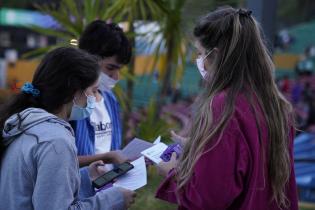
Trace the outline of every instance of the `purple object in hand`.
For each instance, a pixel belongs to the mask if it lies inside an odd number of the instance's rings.
[[[170,161],[172,154],[174,151],[177,155],[177,159],[182,152],[182,147],[178,144],[173,144],[169,146],[168,147],[163,153],[160,157],[164,162],[166,162]]]

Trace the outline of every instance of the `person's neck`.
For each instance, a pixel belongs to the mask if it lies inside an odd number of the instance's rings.
[[[97,102],[101,101],[103,97],[100,92],[97,92],[96,95],[96,102]]]
[[[68,116],[66,107],[64,106],[59,112],[55,113],[56,116],[66,121],[68,121]]]

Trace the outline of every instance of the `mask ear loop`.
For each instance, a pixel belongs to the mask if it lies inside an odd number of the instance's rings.
[[[76,106],[80,108],[83,108],[76,103],[77,98],[75,96],[74,99],[72,101],[75,107]],[[87,98],[88,96],[84,90],[84,93]]]
[[[203,61],[213,52],[214,48],[208,52],[205,56],[204,58],[203,56]]]
[[[87,95],[85,91],[84,92],[84,93],[87,98],[90,97],[96,97],[93,95]]]
[[[94,103],[96,102],[96,97],[93,95],[87,95],[86,92],[84,92],[86,97],[87,103],[86,107],[89,107],[89,102],[91,102],[91,100],[95,102]],[[94,106],[95,108],[95,103]]]
[[[72,101],[74,106],[76,106],[80,108],[81,108],[81,107],[77,105],[76,101],[76,97],[74,97],[74,99]]]

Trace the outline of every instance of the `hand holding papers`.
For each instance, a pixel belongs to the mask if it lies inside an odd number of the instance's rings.
[[[176,144],[169,146],[169,150],[167,145],[161,142],[161,137],[159,136],[154,142],[153,144],[143,140],[139,139],[136,138],[129,143],[122,151],[125,156],[130,160],[134,160],[138,158],[142,155],[153,162],[153,163],[157,164],[160,163],[164,158],[164,161],[169,161],[172,152],[176,152],[177,156],[178,157],[181,152],[181,146],[178,144]],[[160,159],[161,155],[163,155],[162,158],[161,157]],[[164,152],[166,151],[167,153]]]
[[[167,145],[161,142],[161,137],[158,137],[153,144],[149,142],[136,138],[131,141],[121,152],[130,160],[135,160],[131,164],[135,167],[122,176],[117,178],[115,183],[112,185],[115,186],[120,187],[131,190],[136,190],[146,185],[147,183],[147,173],[145,161],[144,156],[156,164],[162,162],[161,156],[168,147]]]

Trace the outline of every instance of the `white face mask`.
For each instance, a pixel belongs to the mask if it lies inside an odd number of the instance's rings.
[[[115,80],[111,78],[106,74],[102,72],[100,76],[100,80],[99,89],[102,91],[108,91],[115,87],[115,86],[119,80]]]
[[[207,53],[205,57],[198,57],[196,60],[197,67],[200,73],[203,78],[204,79],[205,79],[207,74],[207,70],[205,69],[204,60],[210,55],[213,50],[213,49],[211,50]]]

